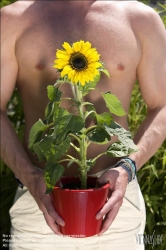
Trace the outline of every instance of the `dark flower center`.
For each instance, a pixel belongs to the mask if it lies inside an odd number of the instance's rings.
[[[69,62],[71,67],[76,70],[80,71],[87,68],[87,64],[88,64],[86,57],[82,54],[78,52],[73,54],[72,54],[70,59]]]

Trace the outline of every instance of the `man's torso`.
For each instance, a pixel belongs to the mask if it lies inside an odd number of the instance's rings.
[[[22,13],[17,19],[15,27],[17,30],[17,37],[15,47],[16,56],[19,68],[17,82],[17,87],[21,95],[25,116],[25,129],[24,146],[33,164],[43,167],[43,164],[39,164],[28,150],[27,147],[30,128],[39,118],[43,118],[45,108],[48,102],[47,95],[47,85],[55,83],[59,75],[52,66],[55,59],[55,53],[57,49],[61,49],[61,46],[64,41],[71,43],[82,40],[91,42],[93,47],[97,48],[97,50],[101,55],[101,59],[110,73],[111,79],[103,76],[98,84],[98,88],[105,92],[109,91],[116,95],[121,101],[126,112],[128,112],[132,90],[136,79],[136,70],[142,55],[141,44],[138,33],[133,27],[131,23],[133,12],[131,8],[137,8],[137,2],[126,3],[122,1],[97,1],[88,5],[84,6],[77,2],[75,5],[73,0],[72,4],[67,1],[38,1],[34,2],[28,1],[30,3],[17,3]],[[99,114],[107,110],[100,95],[96,91],[96,95],[90,94],[86,97],[87,101],[93,102]],[[99,171],[110,166],[116,161],[107,156],[103,156],[98,161],[91,173]],[[93,158],[98,153],[106,149],[108,145],[94,145],[89,147],[88,157]],[[127,120],[127,116],[121,118],[115,117],[116,121],[128,129]],[[75,172],[75,166],[66,170],[66,175],[73,175]],[[72,91],[64,84],[63,91],[65,95],[69,95]],[[67,108],[67,102],[63,105]],[[117,139],[113,138],[112,142]],[[72,154],[75,154],[74,149]]]

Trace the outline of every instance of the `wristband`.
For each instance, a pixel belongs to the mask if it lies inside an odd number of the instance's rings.
[[[126,170],[126,171],[128,174],[128,183],[132,181],[132,174],[131,169],[126,166],[126,164],[122,163],[124,164],[118,165],[121,167]]]
[[[122,159],[115,164],[114,167],[119,167],[119,166],[126,170],[126,171],[128,174],[128,183],[132,181],[135,178],[136,174],[136,166],[135,161],[131,160],[132,159],[125,157],[127,158]]]
[[[137,173],[137,170],[135,161],[128,157],[123,158],[128,162],[129,162],[136,176]]]

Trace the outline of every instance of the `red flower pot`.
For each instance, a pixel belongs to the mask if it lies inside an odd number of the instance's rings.
[[[99,234],[102,222],[102,218],[97,221],[95,217],[97,213],[103,206],[107,200],[108,192],[110,184],[106,184],[103,186],[98,188],[94,188],[82,190],[68,189],[61,189],[55,186],[51,194],[52,199],[53,203],[55,209],[65,222],[65,227],[59,226],[60,231],[63,235],[67,235],[73,237],[87,237]],[[76,183],[76,184],[80,182],[78,178],[70,177],[60,179],[63,185],[67,184]],[[95,177],[88,177],[87,181],[88,185],[96,187],[95,185],[97,178]]]

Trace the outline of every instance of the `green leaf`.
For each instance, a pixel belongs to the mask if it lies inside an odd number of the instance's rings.
[[[48,164],[51,164],[53,162],[57,163],[56,162],[61,159],[62,156],[67,152],[70,147],[70,138],[66,138],[63,142],[57,145],[55,143],[55,137],[46,137],[40,142],[39,146],[46,159]]]
[[[58,78],[55,84],[53,85],[56,86],[60,84],[61,86],[65,83],[70,83],[72,86],[72,82],[68,79],[67,75],[66,75],[63,77]],[[60,72],[61,72],[61,70],[57,70]]]
[[[56,111],[56,116],[54,121],[55,123],[54,129],[55,127],[56,140],[56,144],[58,144],[62,142],[66,137],[69,133],[78,133],[84,126],[84,122],[83,118],[74,115],[69,113],[67,114],[64,109],[60,108],[60,109]],[[61,111],[62,109],[62,113]]]
[[[95,80],[88,83],[87,83],[83,86],[81,85],[79,86],[79,90],[82,91],[82,95],[84,96],[88,94],[91,90],[94,90],[96,86],[100,79],[100,74],[98,75],[93,79]]]
[[[32,127],[30,131],[29,141],[29,145],[28,146],[29,150],[33,151],[33,145],[37,140],[41,139],[41,137],[44,131],[46,131],[49,127],[51,125],[45,125],[40,118],[39,121],[36,122]]]
[[[53,122],[53,118],[54,108],[58,106],[57,105],[55,102],[51,101],[50,101],[47,106],[45,112],[45,116],[44,123],[48,124],[52,122]]]
[[[96,161],[91,160],[93,159],[88,159],[86,162],[86,163],[89,167],[93,167],[96,163]]]
[[[91,118],[96,120],[96,114],[95,116],[96,111],[95,107],[92,105],[87,105],[86,110],[86,117],[90,116]]]
[[[52,114],[54,106],[54,102],[52,101],[50,101],[46,107],[45,112],[45,117],[46,119]]]
[[[126,115],[126,113],[122,106],[121,102],[119,101],[117,97],[109,92],[105,93],[102,93],[102,95],[105,101],[107,107],[110,111],[112,113],[118,116],[122,116]]]
[[[96,113],[96,118],[98,123],[103,124],[108,124],[109,127],[111,120],[113,120],[113,119],[110,113],[106,112],[99,114]]]
[[[117,123],[113,121],[112,120],[110,126],[104,125],[105,127],[105,129],[110,136],[118,136],[119,141],[123,143],[122,144],[129,148],[135,150],[133,151],[138,151],[138,149],[136,145],[134,143],[131,137],[131,133],[130,132],[126,130],[121,126]]]
[[[113,157],[123,157],[128,155],[133,152],[133,150],[127,147],[123,144],[120,142],[116,142],[112,144],[108,147],[107,152],[106,154]]]
[[[46,189],[46,194],[50,193],[53,189],[58,180],[63,176],[64,171],[64,167],[62,165],[58,164],[48,164],[47,166],[46,164],[44,176],[46,184],[47,190]]]
[[[109,142],[110,141],[110,137],[108,133],[106,132],[104,128],[97,128],[89,135],[88,136],[89,140],[93,142],[93,143],[100,144],[105,144]]]
[[[148,165],[142,169],[144,169],[144,170],[148,169],[152,170],[154,175],[158,178],[157,170],[156,169],[155,165],[151,164],[152,165]]]
[[[53,120],[54,124],[58,123],[59,119],[63,118],[64,117],[70,113],[65,109],[61,107],[56,107],[58,108],[54,109],[54,113]]]
[[[40,142],[35,142],[37,143],[33,144],[33,152],[38,156],[38,160],[41,161],[45,160],[45,157],[42,151],[41,152],[40,145],[39,147]]]
[[[67,165],[67,169],[68,168],[75,162],[72,160],[71,159]]]
[[[47,91],[48,97],[50,101],[59,102],[61,97],[62,93],[63,92],[59,91],[59,88],[51,85],[48,85],[47,87]]]
[[[110,75],[108,71],[108,69],[107,71],[104,67],[104,70],[102,67],[101,72],[105,73],[110,79]]]
[[[91,106],[95,105],[89,102],[84,102],[80,104],[83,106],[87,106],[85,105],[89,106]]]

